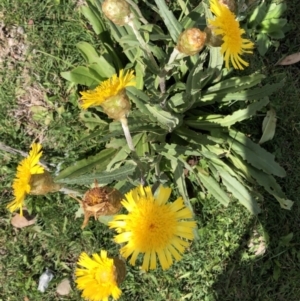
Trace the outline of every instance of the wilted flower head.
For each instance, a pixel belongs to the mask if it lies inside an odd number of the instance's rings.
[[[32,147],[31,151],[30,151],[28,156],[20,162],[17,168],[17,172],[13,184],[13,192],[15,199],[6,206],[12,212],[20,208],[20,214],[22,217],[23,213],[22,208],[23,204],[26,194],[30,193],[31,189],[31,180],[33,175],[40,174],[44,173],[44,168],[39,164],[39,160],[42,154],[41,150],[42,146],[37,143],[33,143],[31,147]]]
[[[167,203],[171,193],[171,188],[160,187],[156,196],[153,196],[150,187],[139,186],[126,194],[126,200],[122,201],[123,206],[128,210],[128,214],[116,215],[113,221],[109,222],[110,228],[115,228],[118,233],[113,241],[120,244],[126,244],[120,249],[121,255],[125,258],[131,256],[130,263],[134,265],[139,254],[144,253],[142,270],[155,269],[156,265],[157,255],[163,270],[170,268],[173,262],[173,258],[180,260],[185,248],[189,246],[188,240],[194,239],[193,230],[196,226],[196,221],[186,221],[182,219],[192,219],[192,213],[184,204],[181,196],[174,203]]]
[[[128,3],[124,0],[105,0],[102,5],[102,10],[105,16],[117,25],[122,26],[128,23],[128,22],[130,18],[130,8]]]
[[[229,62],[231,62],[234,68],[243,70],[244,69],[243,65],[248,66],[249,64],[240,57],[244,53],[252,53],[254,45],[250,40],[242,38],[242,36],[245,32],[245,30],[240,28],[239,22],[236,19],[235,15],[230,11],[228,7],[224,5],[219,3],[218,0],[210,0],[210,8],[215,16],[215,20],[209,20],[209,23],[212,27],[213,33],[218,36],[218,35],[222,36],[223,42],[221,46],[221,52],[224,57],[225,63],[226,68],[229,69]]]
[[[111,295],[116,301],[120,297],[121,291],[118,286],[125,278],[125,265],[122,261],[117,258],[111,258],[107,257],[107,253],[105,250],[101,250],[99,254],[94,253],[91,259],[84,251],[80,256],[77,264],[83,268],[78,267],[75,272],[77,288],[82,291],[82,297],[90,301],[108,301],[108,297]]]
[[[115,74],[111,78],[100,83],[94,90],[90,90],[79,93],[82,95],[81,100],[81,105],[84,110],[92,106],[101,106],[106,114],[111,118],[118,120],[125,116],[129,112],[130,108],[130,103],[126,94],[125,88],[129,86],[135,86],[133,71],[127,71],[125,74],[123,70],[120,70],[119,75]]]
[[[116,189],[105,186],[106,187],[99,187],[97,181],[95,181],[95,187],[87,191],[84,196],[82,201],[76,198],[76,199],[81,205],[83,209],[84,213],[84,221],[82,227],[83,229],[87,225],[90,217],[93,216],[96,220],[101,216],[113,215],[120,211],[122,207],[121,201],[122,199],[122,194]]]
[[[176,47],[178,51],[184,54],[189,55],[194,55],[200,52],[204,46],[205,44],[206,37],[206,33],[197,28],[191,28],[184,30],[180,35],[178,39],[177,45]]]

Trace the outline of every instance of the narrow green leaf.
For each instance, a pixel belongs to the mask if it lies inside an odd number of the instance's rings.
[[[262,87],[258,87],[253,89],[247,89],[242,91],[230,93],[226,93],[215,94],[213,98],[213,99],[214,101],[225,102],[234,101],[232,100],[239,101],[248,101],[253,100],[260,99],[262,95],[264,96],[268,96],[284,86],[284,81],[274,84],[267,84]],[[212,98],[209,94],[204,97],[201,101],[207,101],[208,96],[211,100]]]
[[[228,79],[222,81],[212,86],[211,86],[203,92],[203,95],[206,94],[223,91],[221,92],[236,92],[238,89],[238,87],[243,88],[239,90],[243,90],[245,86],[246,87],[248,88],[253,86],[261,82],[265,77],[265,75],[261,74],[251,74],[251,75],[239,77],[232,77]]]
[[[60,75],[67,80],[73,82],[73,83],[88,86],[88,87],[96,85],[101,81],[101,77],[96,77],[87,67],[79,66],[70,71],[65,72],[61,72]]]
[[[252,195],[250,193],[236,178],[232,176],[227,172],[222,169],[219,169],[218,171],[222,179],[222,183],[226,186],[227,190],[232,193],[233,196],[244,206],[253,214],[257,214],[260,213],[260,209],[256,201]]]
[[[221,119],[215,119],[214,121],[222,126],[227,127],[229,127],[237,122],[239,122],[249,118],[255,114],[259,110],[266,106],[269,102],[269,97],[265,97],[261,100],[253,103],[248,106],[247,108],[236,111],[232,114],[225,117]]]
[[[96,10],[95,7],[93,7],[91,3],[89,3],[88,6],[81,6],[80,9],[81,13],[86,17],[92,26],[96,34],[100,34],[102,32],[106,30],[105,26],[99,15]]]
[[[163,20],[174,42],[177,43],[179,35],[183,29],[181,25],[170,10],[169,9],[164,0],[155,0],[155,2],[159,10],[159,13]]]
[[[76,46],[90,66],[89,67],[98,73],[102,80],[108,78],[109,78],[116,73],[115,69],[103,56],[99,56],[93,46],[88,43],[84,42],[80,42],[76,44]]]
[[[107,164],[107,168],[105,169],[109,170],[112,169],[115,164],[119,162],[123,162],[130,154],[131,152],[127,144],[126,146],[120,149],[121,150],[116,150],[117,152],[113,159]],[[133,145],[136,147],[139,141],[141,140],[144,133],[140,133],[133,136]]]
[[[58,181],[57,180],[58,183],[73,184],[84,185],[88,185],[94,182],[95,178],[98,182],[99,183],[104,184],[108,184],[114,181],[121,181],[127,179],[127,177],[133,174],[136,168],[136,166],[132,164],[128,164],[113,170],[108,172],[108,171],[99,172],[86,174],[73,178],[65,178]]]
[[[281,208],[285,209],[290,210],[294,202],[286,198],[286,197],[279,184],[278,184],[273,176],[264,174],[264,173],[259,170],[249,167],[249,171],[252,176],[257,182],[260,185],[265,188],[265,190],[269,193],[274,196],[279,203],[281,207]]]
[[[162,127],[167,129],[170,133],[181,121],[178,115],[173,114],[167,111],[162,109],[162,107],[158,105],[154,105],[146,104],[146,107],[152,116],[154,116],[157,121]]]
[[[252,141],[242,133],[233,130],[229,130],[229,134],[232,139],[233,140],[229,139],[230,146],[233,151],[240,156],[245,160],[258,169],[262,170],[268,174],[272,174],[277,176],[282,177],[286,176],[286,172],[278,163],[274,161],[275,157],[257,144]]]
[[[274,109],[272,107],[267,113],[263,121],[262,127],[262,131],[263,133],[261,138],[259,142],[259,144],[261,144],[274,138],[275,132],[277,119],[276,118],[276,113]]]
[[[91,156],[86,159],[81,160],[74,163],[76,164],[73,165],[68,167],[59,173],[59,175],[54,179],[55,181],[62,180],[66,178],[71,178],[75,177],[84,173],[87,173],[92,170],[105,170],[107,165],[111,160],[117,152],[117,150],[113,149],[105,149],[93,156]]]
[[[193,9],[187,16],[185,16],[181,22],[181,24],[185,29],[200,26],[206,26],[205,10],[204,9],[203,2],[201,2],[198,6]]]
[[[204,175],[203,173],[199,172],[197,174],[201,181],[203,185],[207,190],[210,194],[211,194],[222,204],[227,207],[230,201],[230,199],[226,192],[221,188],[219,184],[212,176]]]

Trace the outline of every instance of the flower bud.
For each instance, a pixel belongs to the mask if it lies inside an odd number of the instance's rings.
[[[231,12],[235,13],[237,8],[236,1],[234,0],[219,0],[219,3],[227,7]]]
[[[33,174],[31,177],[30,181],[30,185],[31,189],[30,190],[30,194],[35,195],[44,195],[51,192],[56,192],[60,190],[61,186],[60,184],[54,183],[54,182],[50,173],[46,170],[41,174]]]
[[[101,104],[102,109],[103,107],[103,112],[107,114],[109,118],[111,118],[115,120],[119,120],[127,115],[130,110],[131,106],[131,105],[125,90],[123,90],[118,94],[109,98],[102,103]]]
[[[185,30],[180,34],[176,48],[178,49],[179,53],[180,52],[187,55],[193,55],[198,53],[201,51],[205,44],[206,38],[206,33],[201,31],[200,29],[194,28],[190,28]]]
[[[87,191],[84,196],[82,201],[77,200],[81,203],[84,211],[84,221],[82,227],[83,228],[86,226],[91,216],[94,216],[95,219],[97,219],[101,216],[113,215],[120,211],[122,206],[121,201],[123,197],[121,193],[116,189],[105,186],[106,187],[99,187],[97,181],[95,181],[95,187]]]
[[[113,258],[115,268],[116,280],[118,285],[119,285],[125,280],[126,272],[126,267],[125,262],[117,257],[113,257],[112,260]]]
[[[117,25],[122,26],[128,23],[128,22],[130,18],[130,8],[128,3],[124,0],[105,0],[102,5],[102,10],[105,16],[110,20]]]
[[[223,43],[222,36],[220,35],[215,35],[213,31],[213,27],[210,25],[204,29],[204,33],[205,32],[207,37],[206,41],[206,45],[208,45],[214,47],[220,47]]]

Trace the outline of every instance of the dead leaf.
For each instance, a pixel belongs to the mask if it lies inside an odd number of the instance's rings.
[[[262,126],[262,131],[263,133],[261,138],[259,142],[259,144],[261,144],[272,139],[274,137],[275,133],[277,119],[275,110],[272,107],[267,113],[263,121]]]
[[[19,215],[21,214],[16,214],[16,215],[12,217],[11,222],[12,225],[17,228],[22,228],[35,224],[36,220],[36,218],[34,217],[28,216],[30,215],[26,212],[28,211],[23,211],[23,216]]]
[[[288,56],[278,61],[275,65],[275,66],[278,65],[289,65],[294,64],[300,61],[300,52],[296,53],[295,53]]]
[[[24,298],[24,301],[30,301],[28,297],[26,295]]]
[[[62,280],[58,285],[56,291],[58,294],[63,296],[64,295],[68,295],[70,293],[71,289],[70,281],[66,278]]]

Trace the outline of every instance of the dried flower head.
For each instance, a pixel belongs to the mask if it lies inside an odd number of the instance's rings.
[[[81,205],[84,211],[84,221],[82,227],[83,229],[87,225],[90,217],[94,216],[95,220],[99,218],[100,216],[104,216],[113,215],[120,211],[122,207],[121,201],[123,196],[118,190],[107,186],[103,187],[100,187],[95,179],[95,187],[87,191],[84,196],[82,200],[75,198]]]

